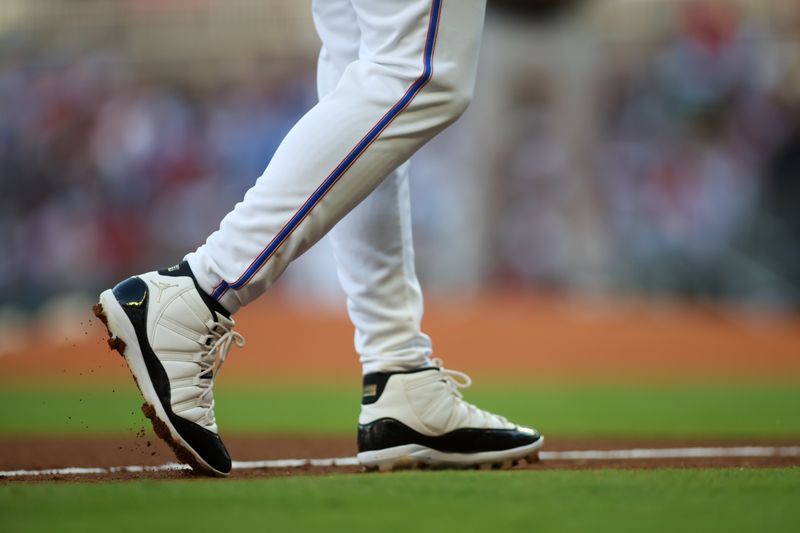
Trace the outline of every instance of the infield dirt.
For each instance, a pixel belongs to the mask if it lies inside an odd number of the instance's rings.
[[[158,465],[176,461],[166,444],[141,432],[137,437],[7,437],[0,439],[0,470],[35,470],[74,467],[107,467],[133,465]],[[356,455],[354,439],[339,437],[240,436],[227,439],[227,444],[235,460],[244,461],[344,457]],[[717,458],[702,458],[615,460],[548,460],[533,464],[522,463],[516,470],[621,468],[625,469],[674,468],[727,468],[734,467],[751,468],[800,466],[800,457],[721,457]],[[548,437],[546,450],[609,450],[643,448],[663,448],[705,446],[796,445],[796,441],[775,439],[723,440],[693,439],[588,439]],[[0,483],[27,481],[47,482],[58,481],[100,482],[133,479],[200,479],[201,477],[187,471],[159,471],[140,473],[117,473],[89,475],[59,475],[21,476],[0,479]],[[356,466],[337,467],[313,467],[234,470],[231,479],[282,477],[297,475],[322,475],[338,473],[361,473],[362,469]]]
[[[800,374],[800,315],[743,314],[717,307],[671,303],[656,304],[582,301],[496,294],[458,302],[430,301],[424,323],[426,331],[433,337],[436,352],[449,366],[498,381],[523,378],[561,382],[634,381],[756,379],[785,379]],[[358,386],[359,362],[352,350],[352,328],[343,309],[316,309],[312,312],[294,307],[278,296],[268,302],[254,304],[237,316],[237,330],[247,338],[247,348],[234,352],[225,367],[224,381],[296,381],[298,377],[342,381]],[[128,375],[120,358],[107,349],[105,329],[87,308],[82,314],[69,316],[66,324],[56,327],[47,320],[18,335],[16,347],[2,355],[4,375],[19,383],[72,382],[76,385],[117,380]]]

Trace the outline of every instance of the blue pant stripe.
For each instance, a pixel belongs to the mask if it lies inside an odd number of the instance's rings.
[[[349,168],[366,150],[369,146],[380,134],[411,102],[431,78],[433,67],[433,54],[436,38],[436,32],[439,22],[442,0],[433,0],[429,24],[423,56],[423,71],[419,78],[411,85],[404,95],[368,133],[333,171],[316,191],[308,199],[276,236],[251,264],[241,277],[232,283],[222,282],[216,288],[212,294],[213,298],[218,299],[230,288],[239,289],[246,285],[303,220],[313,208],[325,195]]]

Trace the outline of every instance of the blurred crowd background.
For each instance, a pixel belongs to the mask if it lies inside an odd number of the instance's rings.
[[[791,310],[800,306],[800,3],[781,0],[689,0],[491,1],[476,99],[465,117],[422,151],[413,163],[412,191],[419,274],[430,295],[470,294],[488,290],[528,289],[566,294],[680,298]],[[0,307],[32,312],[54,297],[76,293],[89,295],[130,274],[172,264],[199,245],[260,175],[285,132],[315,101],[315,65],[318,46],[306,0],[0,0]],[[278,291],[339,299],[332,259],[324,243],[290,268]]]

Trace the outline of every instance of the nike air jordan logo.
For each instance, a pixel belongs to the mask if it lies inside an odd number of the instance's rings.
[[[150,280],[150,281],[159,291],[156,299],[156,303],[160,303],[161,298],[165,290],[169,288],[178,287],[178,284],[172,284]]]

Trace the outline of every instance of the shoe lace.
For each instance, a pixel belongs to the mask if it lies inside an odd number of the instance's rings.
[[[465,400],[460,390],[468,388],[472,385],[472,380],[470,376],[463,372],[446,368],[441,358],[436,357],[431,359],[431,363],[438,368],[445,377],[445,380],[452,395],[472,413],[483,417],[496,419],[504,423],[508,423],[508,420],[504,417],[484,410]]]
[[[207,354],[200,362],[200,369],[197,375],[197,385],[204,389],[199,396],[199,405],[209,410],[206,420],[210,423],[214,423],[214,415],[213,411],[214,403],[212,392],[213,381],[220,371],[223,364],[226,359],[230,349],[233,344],[240,348],[245,347],[245,340],[242,335],[221,323],[215,322],[210,330],[206,343],[209,347]]]
[[[459,389],[464,389],[469,388],[472,384],[472,380],[469,375],[463,372],[446,368],[444,366],[443,359],[436,357],[431,359],[431,363],[435,366],[438,367],[446,379],[450,392],[462,400],[463,396]]]

